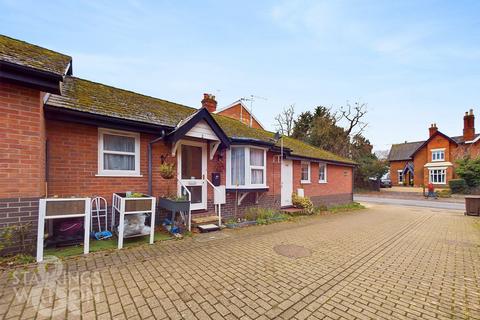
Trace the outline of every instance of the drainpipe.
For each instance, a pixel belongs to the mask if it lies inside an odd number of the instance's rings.
[[[162,129],[161,136],[153,140],[148,143],[148,195],[152,196],[153,191],[152,190],[152,145],[162,140],[165,136],[165,131],[163,130]]]

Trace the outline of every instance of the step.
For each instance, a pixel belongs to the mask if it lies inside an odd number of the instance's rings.
[[[218,216],[216,215],[209,215],[211,216],[196,217],[192,216],[192,225],[208,224],[214,222],[214,223],[218,223]]]
[[[292,213],[301,212],[303,209],[293,207],[290,207],[286,208],[282,208],[281,211],[287,213]]]
[[[201,224],[203,225],[198,225],[197,227],[200,231],[202,233],[211,232],[220,230],[219,226],[215,224]]]

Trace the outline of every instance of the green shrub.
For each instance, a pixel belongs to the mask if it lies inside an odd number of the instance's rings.
[[[437,192],[437,196],[441,198],[450,198],[452,194],[451,190],[449,189],[444,189],[442,190],[441,190]]]
[[[451,192],[451,193],[458,194],[462,194],[467,193],[468,188],[466,183],[465,179],[453,179],[449,181],[449,185]]]
[[[307,214],[313,214],[315,210],[312,201],[307,197],[301,197],[294,193],[292,195],[292,204],[296,207],[302,209]]]
[[[456,168],[456,172],[460,178],[464,179],[468,187],[473,188],[480,186],[480,157],[473,159],[467,157],[457,161],[458,167]]]

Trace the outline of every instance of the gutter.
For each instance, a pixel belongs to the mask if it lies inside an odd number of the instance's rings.
[[[148,195],[152,196],[153,191],[152,172],[153,171],[152,164],[152,148],[153,144],[154,144],[162,140],[163,140],[166,135],[164,130],[162,130],[161,136],[153,140],[148,143]]]

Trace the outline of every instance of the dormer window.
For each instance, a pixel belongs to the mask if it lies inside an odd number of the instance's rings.
[[[431,149],[432,155],[432,162],[441,161],[445,161],[445,149],[433,149],[432,151]]]

